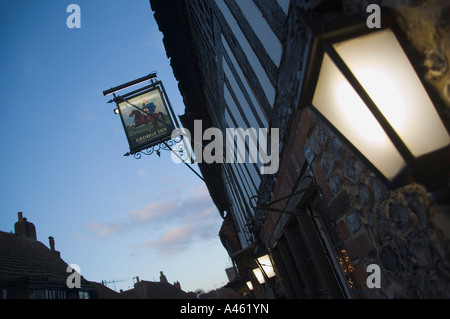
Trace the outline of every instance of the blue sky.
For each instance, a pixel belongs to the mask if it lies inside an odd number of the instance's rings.
[[[144,280],[159,280],[160,271],[164,271],[169,282],[180,281],[183,290],[210,289],[222,286],[228,281],[224,269],[231,264],[218,236],[222,220],[201,180],[186,167],[173,163],[168,152],[136,159],[123,156],[129,149],[119,116],[112,113],[115,105],[106,103],[111,97],[101,94],[105,90],[156,71],[163,82],[176,115],[184,114],[184,107],[148,0],[64,0],[0,0],[0,17],[1,123],[0,127],[1,171],[0,231],[13,232],[19,210],[36,226],[38,240],[48,245],[48,235],[55,238],[56,248],[67,263],[80,265],[82,276],[93,281],[116,281],[116,289],[129,289],[133,284],[133,277],[138,276]],[[66,24],[67,5],[77,3],[81,9],[81,29],[69,29]]]

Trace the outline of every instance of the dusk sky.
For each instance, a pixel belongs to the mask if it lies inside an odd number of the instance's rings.
[[[37,239],[48,246],[48,236],[54,236],[56,248],[67,263],[80,265],[82,276],[91,281],[115,281],[116,290],[133,288],[133,277],[139,276],[141,280],[159,280],[160,271],[164,271],[169,282],[179,281],[184,291],[200,289],[207,291],[224,285],[228,280],[224,269],[232,265],[218,235],[222,220],[202,181],[184,165],[173,163],[169,152],[137,158],[123,156],[129,149],[119,116],[113,113],[115,105],[106,103],[112,96],[102,96],[105,90],[156,71],[166,90],[176,115],[184,114],[184,106],[162,43],[162,34],[158,29],[148,0],[70,0],[0,0],[0,32],[1,108],[0,143],[2,151],[0,189],[0,231],[13,233],[18,211],[36,226]],[[81,28],[67,28],[67,6],[73,3],[81,7]]]

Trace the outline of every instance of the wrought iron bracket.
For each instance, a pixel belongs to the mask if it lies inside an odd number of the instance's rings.
[[[250,199],[250,204],[255,212],[255,217],[260,221],[265,219],[265,212],[275,212],[295,216],[305,216],[312,219],[317,218],[325,220],[334,221],[334,219],[310,214],[297,211],[290,211],[283,209],[279,209],[271,206],[284,200],[289,199],[295,196],[306,192],[311,190],[317,186],[313,182],[313,184],[306,187],[300,189],[286,196],[277,199],[271,202],[267,203],[263,203],[258,205],[258,202],[261,202],[261,198],[257,195],[252,196]],[[309,178],[314,181],[313,177],[309,175],[305,175],[302,179]]]
[[[135,159],[140,159],[144,155],[150,155],[155,154],[160,157],[162,150],[167,151],[171,151],[175,153],[178,157],[184,161],[188,160],[187,159],[187,152],[185,152],[184,147],[180,143],[182,140],[182,136],[177,137],[179,138],[169,140],[152,146],[135,153],[131,154],[132,153],[128,152],[123,156],[128,156],[133,155]]]
[[[156,154],[159,158],[161,154],[161,150],[168,151],[172,152],[174,154],[193,172],[204,182],[205,182],[204,178],[193,169],[187,162],[188,160],[192,165],[192,160],[188,157],[190,153],[185,151],[184,145],[181,143],[183,136],[181,135],[176,138],[154,145],[148,148],[132,154],[128,152],[123,156],[128,156],[133,155],[136,160],[142,158],[142,154],[149,155]]]

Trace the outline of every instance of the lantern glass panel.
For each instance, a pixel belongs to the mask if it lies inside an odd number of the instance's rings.
[[[396,176],[405,164],[404,160],[378,122],[353,88],[329,57],[325,54],[323,60],[317,84],[312,103],[317,110],[367,159],[389,180]]]
[[[262,272],[260,268],[256,268],[252,270],[253,273],[257,279],[260,284],[264,284],[265,282],[265,280]]]
[[[275,274],[273,266],[271,261],[269,255],[265,255],[263,256],[258,258],[258,261],[261,266],[269,279],[275,276]]]
[[[335,49],[361,84],[382,113],[415,157],[423,155],[444,147],[450,144],[450,137],[438,115],[434,106],[396,37],[390,28],[356,38],[334,44]]]
[[[333,47],[409,150],[415,158],[450,145],[450,137],[429,97],[392,30],[386,29],[333,44]],[[325,118],[369,161],[389,180],[393,179],[405,165],[405,161],[379,123],[347,80],[328,56],[324,54],[317,84],[312,103]]]

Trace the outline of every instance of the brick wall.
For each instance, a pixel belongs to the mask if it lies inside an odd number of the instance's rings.
[[[224,220],[222,224],[221,228],[219,232],[219,236],[221,239],[222,243],[229,254],[230,255],[231,255],[241,249],[241,248],[237,234],[237,231],[233,221],[232,215],[228,214]]]

